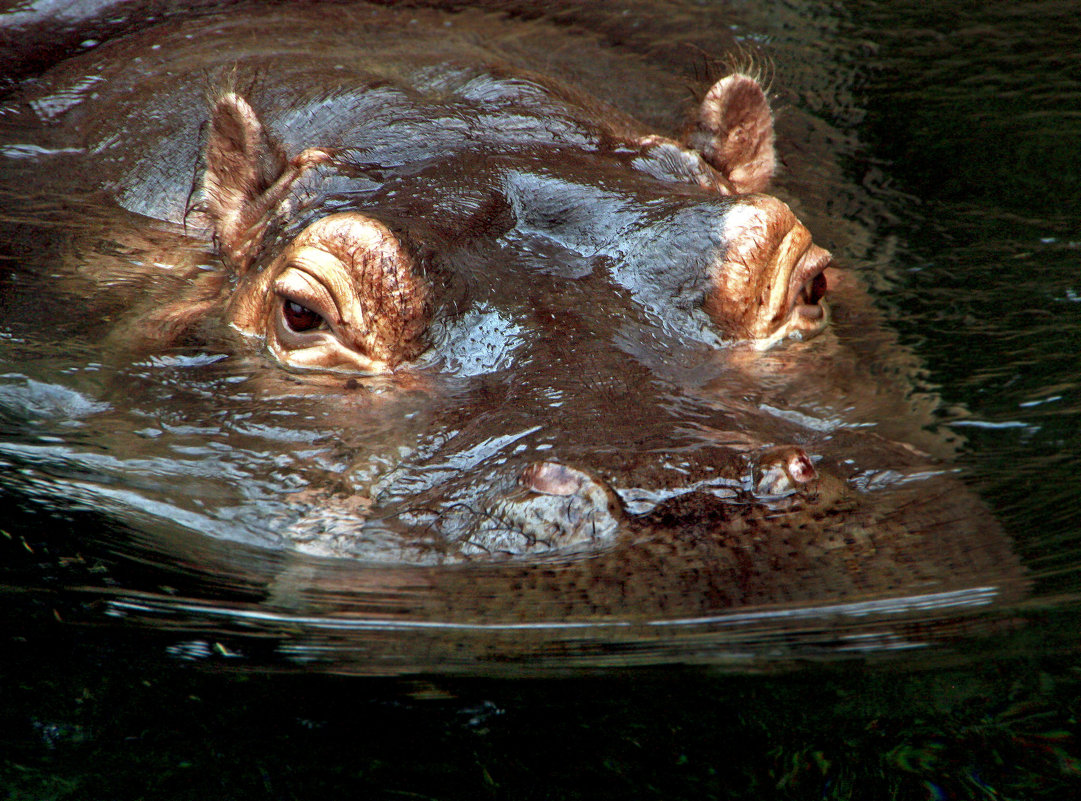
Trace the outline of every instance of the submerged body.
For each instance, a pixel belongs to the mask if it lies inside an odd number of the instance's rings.
[[[785,203],[765,193],[775,165],[771,112],[755,78],[735,73],[708,87],[682,130],[652,131],[619,105],[620,91],[598,100],[557,70],[563,54],[544,53],[545,38],[499,18],[356,7],[201,18],[148,30],[62,64],[7,99],[0,127],[15,243],[35,289],[98,304],[106,358],[125,367],[101,414],[184,421],[154,429],[185,469],[183,487],[145,479],[143,507],[180,509],[213,537],[359,561],[357,572],[300,559],[271,580],[267,604],[292,608],[314,593],[390,587],[411,598],[405,617],[515,620],[708,614],[752,605],[806,603],[952,591],[1016,574],[1016,564],[998,527],[948,470],[873,418],[895,416],[901,383],[867,369],[864,356],[889,338],[866,328],[865,308],[851,298],[836,311],[851,340],[830,331],[831,260]],[[209,419],[215,464],[235,467],[235,486],[198,495],[213,482],[189,455]],[[109,450],[129,455],[116,474],[132,471],[144,446],[118,423]],[[16,199],[21,177],[45,176],[38,197]],[[165,355],[169,390],[139,393],[158,380]],[[906,427],[926,445],[918,419]]]

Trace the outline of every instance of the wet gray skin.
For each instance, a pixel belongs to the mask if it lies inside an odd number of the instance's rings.
[[[209,536],[319,557],[357,560],[368,572],[329,571],[322,592],[377,586],[403,592],[422,613],[519,620],[541,615],[696,614],[739,606],[947,591],[1016,575],[1016,562],[995,522],[938,459],[949,447],[927,434],[893,367],[904,362],[855,286],[842,283],[786,204],[762,192],[773,167],[771,118],[756,101],[716,88],[682,130],[655,131],[635,121],[618,85],[601,100],[563,81],[561,58],[605,64],[602,50],[544,51],[547,31],[480,16],[361,9],[257,12],[174,23],[105,45],[29,82],[5,101],[0,124],[10,225],[28,285],[57,308],[79,297],[80,322],[59,329],[115,370],[92,417],[120,460],[106,480],[187,515]],[[273,603],[298,604],[319,564],[300,556],[269,591]],[[137,465],[172,460],[167,480],[140,473]],[[115,510],[119,493],[91,493],[87,503]],[[18,326],[42,327],[23,299]],[[675,78],[643,73],[662,96]],[[753,145],[722,154],[724,140],[748,137]],[[133,432],[156,426],[152,443]]]

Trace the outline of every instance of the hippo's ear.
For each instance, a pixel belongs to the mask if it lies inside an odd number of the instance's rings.
[[[685,137],[685,144],[696,150],[716,169],[723,174],[739,194],[759,192],[765,189],[772,177],[775,167],[773,119],[768,100],[758,81],[744,74],[732,74],[716,82],[703,99],[693,126]]]
[[[240,273],[246,272],[259,248],[266,225],[276,206],[285,198],[294,182],[306,168],[330,158],[324,150],[308,149],[290,161],[281,145],[269,136],[256,113],[244,98],[230,91],[216,100],[212,111],[204,157],[205,169],[202,180],[203,207],[211,222],[220,253]]]

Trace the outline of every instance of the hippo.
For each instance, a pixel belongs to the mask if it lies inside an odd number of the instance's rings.
[[[172,20],[114,39],[21,82],[0,106],[3,193],[10,230],[7,326],[42,333],[41,309],[51,310],[50,336],[79,345],[95,375],[67,385],[99,439],[65,451],[52,494],[131,520],[180,525],[188,538],[278,554],[272,574],[258,579],[262,609],[305,610],[314,597],[364,596],[363,609],[393,590],[406,600],[385,614],[411,620],[504,621],[695,618],[740,610],[974,592],[979,605],[1019,572],[1005,535],[947,462],[950,445],[932,433],[891,366],[911,362],[788,203],[768,191],[779,163],[768,93],[747,58],[705,84],[681,123],[667,130],[638,120],[660,116],[633,88],[677,83],[587,36],[553,50],[553,28],[488,14],[357,5],[261,8]]]

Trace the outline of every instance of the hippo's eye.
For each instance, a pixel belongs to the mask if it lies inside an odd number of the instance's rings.
[[[294,301],[287,299],[283,299],[283,318],[291,331],[300,333],[316,329],[324,325],[324,319],[320,314]]]

